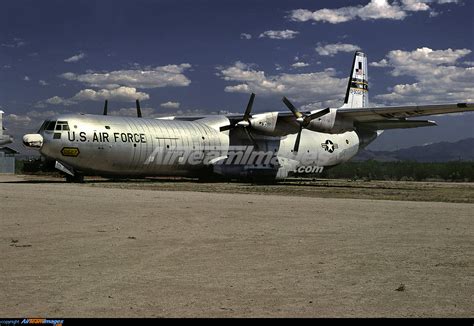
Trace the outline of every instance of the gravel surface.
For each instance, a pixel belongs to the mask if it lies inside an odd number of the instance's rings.
[[[25,176],[0,176],[0,289],[0,315],[7,317],[346,317],[474,317],[474,229],[473,204],[337,198],[291,195],[298,187],[288,186],[287,194],[237,193],[213,191],[192,190],[198,183],[181,183],[188,191],[156,190],[157,186],[135,183],[106,183],[67,184],[60,180],[24,177]]]

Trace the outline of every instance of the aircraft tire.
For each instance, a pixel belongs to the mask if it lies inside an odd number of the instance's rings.
[[[68,175],[66,175],[66,182],[71,183],[84,183],[84,175],[80,174],[75,174],[74,176]]]

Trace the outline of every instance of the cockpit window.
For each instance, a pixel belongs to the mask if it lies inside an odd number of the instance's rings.
[[[70,129],[67,121],[55,121],[45,120],[39,130],[39,132],[44,131],[42,130],[51,131],[69,131]]]
[[[48,124],[45,125],[45,130],[49,131],[53,131],[56,123],[56,121],[49,121]]]
[[[39,129],[38,132],[39,133],[44,130],[46,126],[49,122],[48,120],[45,120]]]
[[[56,131],[68,131],[70,130],[68,124],[68,122],[66,121],[58,121],[55,128]]]

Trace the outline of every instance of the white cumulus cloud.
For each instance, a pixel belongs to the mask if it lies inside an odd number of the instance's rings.
[[[5,121],[9,123],[21,125],[29,125],[31,121],[31,118],[25,115],[24,115],[9,114],[4,117]]]
[[[121,108],[117,110],[111,110],[109,114],[113,116],[126,116],[137,117],[137,111],[136,107],[132,107],[128,108]],[[148,107],[143,107],[141,108],[142,116],[145,117],[150,118],[154,118],[156,115],[153,109]]]
[[[62,98],[63,97],[55,96],[54,96],[54,97],[49,98],[43,102],[53,105],[62,105],[67,106],[72,105],[77,103],[71,100]]]
[[[148,69],[122,70],[108,72],[96,73],[92,72],[84,74],[77,74],[69,72],[59,76],[65,79],[80,82],[92,87],[107,88],[116,88],[122,86],[141,88],[155,88],[171,86],[177,87],[184,86],[188,86],[191,82],[183,73],[192,66],[188,63],[184,63],[179,65],[174,65],[160,66]]]
[[[74,55],[66,59],[64,59],[64,62],[70,63],[74,63],[77,62],[85,57],[85,53],[81,53],[83,52],[80,53],[76,55]]]
[[[318,45],[315,49],[318,54],[322,56],[333,56],[339,52],[352,52],[362,49],[358,46],[353,44],[345,44],[341,43],[331,44],[321,45],[323,44],[318,43]]]
[[[264,32],[259,35],[259,38],[263,38],[278,39],[293,39],[300,32],[296,31],[290,30],[286,29],[288,30],[278,30],[280,31],[274,30],[269,30]]]
[[[403,8],[408,11],[426,11],[430,9],[429,5],[425,1],[415,0],[402,0]]]
[[[230,82],[235,82],[235,84],[226,86],[224,90],[228,92],[247,93],[254,92],[260,96],[284,95],[290,97],[295,101],[305,103],[313,102],[317,99],[323,101],[339,99],[343,99],[344,94],[347,82],[347,78],[340,78],[336,77],[336,71],[330,68],[323,71],[301,74],[294,74],[282,73],[275,75],[267,75],[264,71],[258,70],[251,65],[239,61],[228,67],[218,67],[219,71],[218,75],[223,79]]]
[[[371,0],[368,4],[364,5],[352,6],[330,9],[325,8],[314,11],[303,9],[298,9],[290,11],[289,19],[293,21],[302,22],[310,21],[325,22],[336,24],[342,23],[357,19],[366,20],[386,19],[389,20],[402,20],[406,18],[409,12],[430,11],[430,17],[436,16],[436,12],[429,5],[433,3],[441,4],[450,3],[457,3],[460,1],[454,0],[410,0],[392,1],[391,3],[387,0]]]
[[[295,68],[300,68],[309,66],[309,64],[304,62],[295,62],[297,63],[293,63],[291,66]]]
[[[169,101],[168,102],[160,104],[161,107],[168,109],[178,109],[180,107],[180,103],[179,102],[175,102]]]
[[[399,84],[389,88],[388,93],[376,95],[375,99],[391,105],[414,103],[436,103],[459,102],[470,102],[474,101],[474,67],[464,67],[457,64],[463,64],[459,60],[472,52],[468,49],[456,49],[434,50],[427,47],[423,47],[412,51],[397,50],[393,50],[388,53],[385,58],[378,62],[370,64],[375,67],[384,67],[389,68],[391,76],[407,76],[413,78],[415,82]]]
[[[248,40],[252,38],[252,35],[247,33],[241,33],[240,36],[241,39],[245,39]]]
[[[103,101],[107,99],[114,101],[132,102],[136,100],[145,100],[149,99],[149,95],[145,93],[141,92],[137,92],[137,88],[123,86],[113,89],[101,89],[97,91],[92,89],[86,89],[82,90],[72,97],[71,100],[76,101],[88,101],[86,100],[95,101]]]
[[[21,38],[13,38],[13,41],[9,43],[2,43],[1,45],[2,47],[13,48],[18,48],[26,45],[26,41],[25,43]]]
[[[33,133],[37,131],[45,119],[47,119],[53,116],[65,112],[59,112],[48,110],[49,111],[42,110],[40,111],[30,111],[25,114],[9,114],[3,117],[5,121],[8,125],[9,133],[17,140],[21,139],[24,134],[29,133]]]

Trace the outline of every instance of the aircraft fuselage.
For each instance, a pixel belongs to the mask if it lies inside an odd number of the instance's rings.
[[[281,137],[254,135],[258,148],[254,148],[241,130],[219,131],[220,127],[230,123],[226,116],[213,116],[195,121],[168,120],[111,116],[67,114],[45,122],[40,131],[42,138],[40,153],[49,159],[55,160],[74,171],[86,174],[135,176],[153,176],[166,175],[197,176],[203,173],[216,173],[230,177],[245,177],[253,171],[263,171],[277,179],[284,178],[299,168],[298,172],[321,172],[324,167],[336,165],[348,160],[358,152],[360,140],[359,135],[354,131],[341,134],[328,134],[304,130],[301,139],[300,149],[297,153],[293,152],[296,134],[291,134]]]

